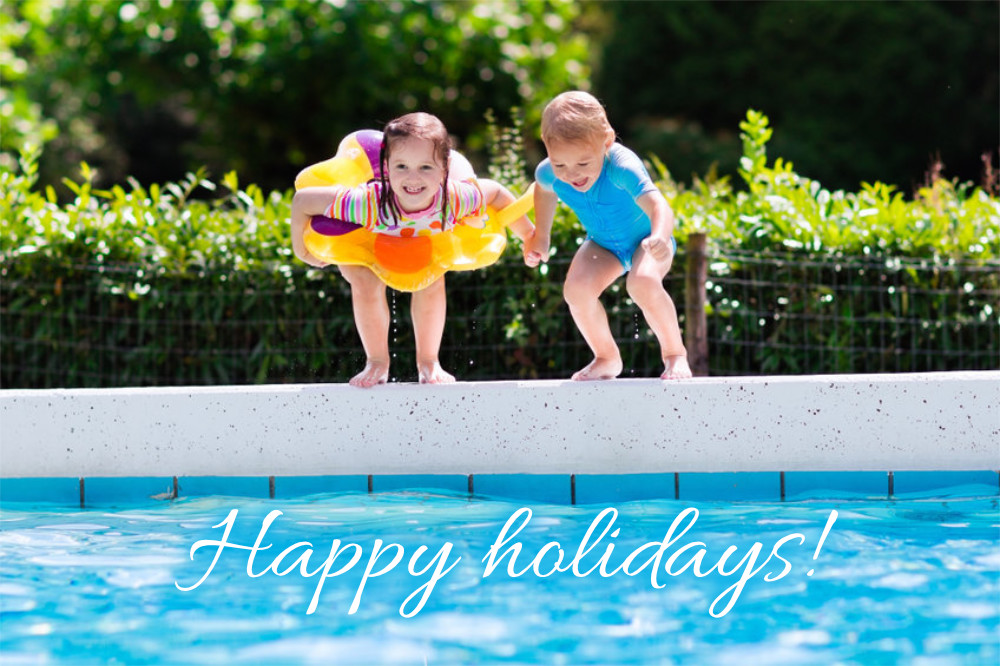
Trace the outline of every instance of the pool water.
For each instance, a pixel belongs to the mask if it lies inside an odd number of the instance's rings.
[[[476,663],[665,664],[998,663],[1000,656],[1000,517],[995,489],[977,496],[899,499],[851,499],[745,503],[648,500],[607,505],[571,506],[427,492],[345,493],[273,501],[217,496],[83,510],[50,505],[5,503],[0,511],[0,662],[14,664],[469,664]]]

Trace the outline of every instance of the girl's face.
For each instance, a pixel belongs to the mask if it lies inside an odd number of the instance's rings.
[[[433,141],[411,137],[396,140],[390,148],[388,162],[388,175],[390,187],[403,211],[413,213],[425,210],[431,206],[438,191],[444,181],[445,166],[436,159]]]
[[[591,188],[601,174],[605,155],[614,139],[611,133],[603,143],[599,140],[587,141],[553,141],[546,145],[548,156],[555,175],[560,180],[569,184],[578,191],[585,192]]]

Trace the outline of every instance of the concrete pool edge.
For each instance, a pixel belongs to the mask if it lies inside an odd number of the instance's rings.
[[[0,390],[0,478],[321,476],[326,475],[617,474],[701,472],[971,471],[1000,469],[1000,371],[971,372],[715,378],[666,383],[656,379],[628,379],[591,383],[551,380],[482,382],[437,386],[391,384],[366,391],[341,384],[103,389]]]

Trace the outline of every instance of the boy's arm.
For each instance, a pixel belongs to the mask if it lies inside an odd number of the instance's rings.
[[[342,188],[334,186],[332,187],[315,187],[305,188],[296,192],[293,198],[290,221],[293,250],[296,256],[305,263],[318,267],[322,267],[328,264],[310,254],[304,243],[304,231],[311,218],[316,215],[323,215]]]
[[[536,182],[534,189],[535,232],[530,243],[530,250],[539,255],[541,261],[546,261],[549,255],[551,230],[558,201],[558,197],[554,191],[544,189]]]
[[[671,240],[673,233],[675,221],[674,214],[669,204],[659,191],[652,191],[644,194],[635,201],[651,220],[651,231],[650,236],[643,240],[641,245],[653,258],[661,261],[670,258],[673,252],[673,244]]]

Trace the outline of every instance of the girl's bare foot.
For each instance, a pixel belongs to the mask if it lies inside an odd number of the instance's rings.
[[[582,369],[572,375],[572,380],[577,381],[604,380],[616,378],[622,372],[623,366],[622,359],[619,357],[610,359],[604,358],[595,358],[592,362]]]
[[[389,361],[376,361],[369,359],[364,369],[349,381],[350,385],[363,388],[367,388],[386,383],[388,378],[389,368]]]
[[[418,370],[419,382],[422,384],[441,384],[454,383],[456,380],[454,376],[442,369],[438,361],[435,360],[431,363],[418,364]]]
[[[664,358],[665,369],[660,378],[665,380],[684,379],[690,378],[694,375],[688,363],[686,355],[674,355]]]

